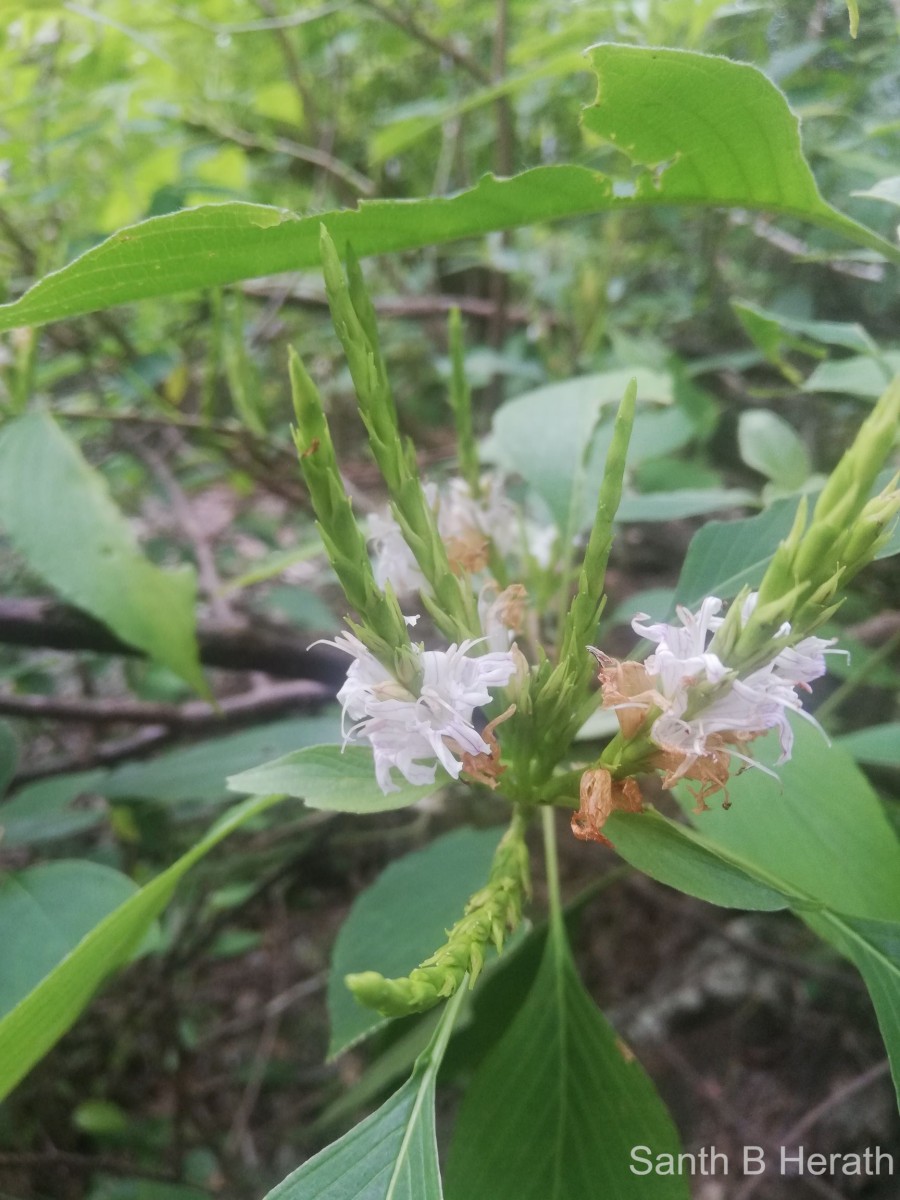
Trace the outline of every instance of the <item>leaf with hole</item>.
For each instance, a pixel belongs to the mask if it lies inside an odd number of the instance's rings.
[[[245,203],[200,206],[157,217],[126,228],[37,283],[18,300],[0,307],[0,330],[38,324],[154,296],[164,296],[317,265],[319,226],[324,222],[339,248],[350,241],[360,256],[409,250],[541,222],[636,206],[666,204],[750,208],[803,218],[900,263],[900,249],[824,202],[800,147],[798,122],[782,93],[755,67],[695,52],[608,44],[593,48],[589,57],[599,81],[598,99],[583,112],[584,125],[594,134],[621,149],[639,169],[628,191],[597,171],[570,165],[537,167],[505,180],[487,176],[475,187],[450,198],[363,201],[357,209],[301,217],[281,209]]]

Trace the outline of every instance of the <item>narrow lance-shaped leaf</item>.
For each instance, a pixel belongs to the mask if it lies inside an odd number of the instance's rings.
[[[60,963],[0,1021],[0,1100],[4,1097],[74,1023],[104,979],[131,957],[152,923],[168,903],[181,879],[190,868],[233,830],[281,800],[281,796],[253,797],[238,805],[220,819],[200,841],[170,867],[126,900],[90,931]]]
[[[816,223],[900,263],[900,249],[824,202],[801,150],[797,121],[781,92],[755,67],[692,52],[603,45],[590,53],[601,86],[598,101],[585,111],[585,123],[644,167],[632,195],[617,194],[609,177],[586,168],[566,165],[535,168],[505,181],[486,176],[476,187],[451,198],[362,202],[357,210],[302,217],[276,208],[240,203],[205,206],[155,218],[122,230],[59,271],[46,276],[16,302],[0,307],[0,329],[37,324],[122,303],[312,266],[319,262],[318,231],[323,221],[339,246],[351,242],[360,256],[406,250],[520,226],[637,205],[658,204],[734,206],[789,214]]]
[[[311,1159],[270,1192],[264,1200],[443,1200],[435,1130],[435,1081],[465,989],[461,988],[447,1006],[428,1046],[416,1062],[411,1078],[373,1114]]]

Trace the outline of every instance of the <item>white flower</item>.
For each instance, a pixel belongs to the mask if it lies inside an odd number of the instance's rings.
[[[698,759],[725,752],[751,764],[760,765],[734,748],[770,729],[778,730],[782,763],[790,757],[793,735],[787,713],[796,712],[810,720],[795,689],[809,690],[809,683],[826,672],[825,655],[834,641],[810,636],[792,646],[774,651],[770,661],[742,678],[706,648],[711,634],[722,624],[720,599],[707,597],[696,614],[678,607],[679,626],[662,623],[645,625],[646,616],[639,614],[632,623],[636,632],[657,643],[657,649],[643,664],[664,709],[651,728],[651,737],[663,750],[679,752],[685,757],[675,777],[687,773]],[[698,684],[729,684],[689,719],[686,715],[692,703],[696,706]],[[757,602],[753,592],[742,605],[742,621],[746,623]],[[791,634],[787,622],[776,633],[779,640]]]
[[[370,513],[367,519],[369,541],[373,543],[374,554],[373,568],[376,582],[382,590],[389,581],[397,595],[406,595],[422,589],[426,586],[424,577],[412,552],[404,539],[400,527],[387,509],[384,513]]]
[[[433,481],[423,485],[426,501],[436,517],[438,532],[447,549],[451,563],[474,574],[488,566],[488,544],[492,542],[502,556],[511,555],[521,551],[524,537],[532,548],[531,552],[541,566],[549,563],[556,534],[555,529],[547,529],[525,518],[517,505],[505,495],[503,478],[495,474],[485,474],[480,481],[480,494],[474,498],[466,480],[451,478],[440,489]],[[368,535],[374,549],[374,572],[377,584],[382,587],[389,581],[399,596],[425,589],[426,582],[393,514],[387,510],[368,516]]]
[[[511,652],[488,653],[474,658],[467,655],[476,641],[467,640],[444,651],[426,651],[420,646],[414,647],[422,680],[418,696],[405,689],[353,634],[342,633],[329,643],[353,658],[338,697],[343,707],[342,724],[344,743],[366,741],[373,747],[377,783],[385,794],[399,790],[390,773],[395,767],[408,782],[415,785],[434,783],[437,762],[455,779],[463,769],[462,754],[490,754],[491,748],[472,725],[473,710],[491,701],[491,688],[506,686],[516,669]],[[348,730],[344,723],[348,717],[353,723]]]

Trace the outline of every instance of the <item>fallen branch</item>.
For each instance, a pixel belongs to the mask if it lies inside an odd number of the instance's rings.
[[[258,671],[280,678],[318,682],[336,691],[345,673],[345,657],[325,647],[307,647],[307,639],[258,624],[234,624],[208,620],[199,622],[197,634],[201,662],[206,666],[239,671]],[[103,625],[78,610],[49,599],[26,598],[0,599],[0,643],[73,651],[88,651],[141,657],[141,652],[120,639]]]
[[[334,690],[323,683],[307,680],[296,680],[253,689],[221,700],[215,706],[198,700],[179,704],[140,702],[120,699],[62,698],[50,696],[0,694],[0,715],[29,719],[61,720],[103,725],[123,723],[162,726],[180,732],[204,732],[249,723],[301,706],[324,702],[333,698]]]

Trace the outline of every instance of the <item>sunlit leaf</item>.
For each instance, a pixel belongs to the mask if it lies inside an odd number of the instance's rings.
[[[629,195],[600,173],[578,166],[541,166],[504,181],[487,176],[475,188],[451,198],[363,202],[357,210],[302,217],[276,208],[242,203],[205,206],[155,218],[120,231],[58,272],[43,278],[16,302],[0,307],[0,328],[32,325],[152,296],[159,296],[317,265],[319,224],[324,222],[339,247],[351,240],[359,256],[395,252],[530,224],[637,205],[658,204],[735,206],[802,217],[900,262],[900,249],[824,202],[801,150],[797,121],[780,91],[755,67],[688,51],[604,45],[590,52],[600,83],[598,101],[583,113],[586,127],[625,152],[641,169]]]

